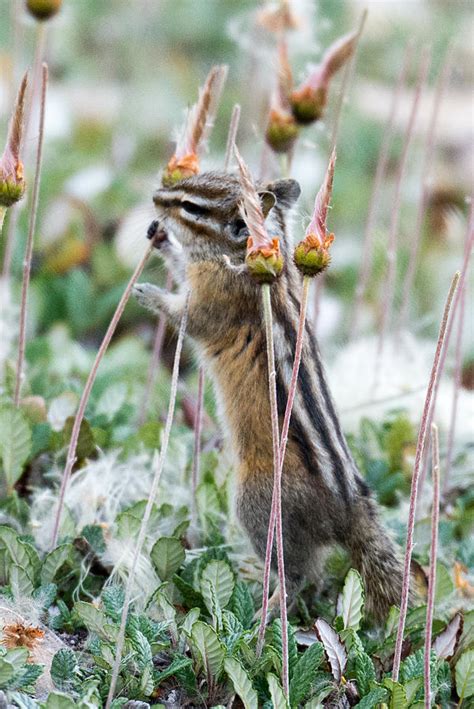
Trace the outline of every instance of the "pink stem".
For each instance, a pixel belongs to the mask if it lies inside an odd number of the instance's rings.
[[[78,409],[73,426],[67,456],[66,463],[61,482],[59,497],[52,537],[51,546],[52,550],[57,543],[66,490],[76,458],[76,452],[81,425],[84,417],[86,408],[99,366],[112,338],[121,316],[130,297],[133,286],[140,275],[153,248],[153,240],[137,266],[123,293],[98,351],[81,396]]]
[[[425,709],[431,709],[431,668],[430,663],[432,632],[432,627],[434,611],[438,538],[439,512],[440,473],[439,456],[439,448],[438,429],[436,425],[432,423],[431,428],[432,458],[433,497],[432,510],[431,538],[430,561],[427,604],[424,662]]]
[[[184,336],[186,328],[189,308],[189,292],[186,297],[185,306],[180,325],[174,359],[169,403],[165,427],[162,440],[160,454],[155,453],[154,464],[154,475],[151,487],[135,547],[131,569],[126,583],[124,604],[122,609],[120,627],[116,643],[116,649],[110,685],[105,708],[109,709],[113,700],[123,652],[127,619],[136,569],[143,547],[146,535],[148,523],[153,506],[155,502],[159,484],[167,452],[174,413],[177,394],[180,361]]]
[[[280,612],[282,632],[282,685],[284,694],[287,698],[289,694],[288,654],[288,630],[286,600],[286,584],[284,562],[281,499],[281,477],[279,435],[279,426],[276,385],[276,374],[273,337],[272,312],[270,286],[265,283],[262,287],[262,295],[264,314],[266,337],[268,368],[268,375],[270,402],[273,452],[274,478],[274,492],[276,499],[275,511],[276,515],[276,527],[277,559],[280,594]],[[270,519],[270,526],[274,524],[274,519]]]
[[[400,613],[394,657],[394,661],[392,673],[392,680],[398,681],[404,632],[408,605],[411,560],[413,548],[413,539],[419,478],[433,398],[433,394],[439,374],[441,354],[445,341],[452,303],[460,280],[460,273],[457,272],[452,281],[443,313],[435,354],[424,405],[417,443],[411,489],[405,550],[404,569]]]
[[[357,331],[357,327],[364,298],[368,285],[372,268],[374,244],[374,230],[379,204],[380,191],[388,162],[390,145],[392,141],[394,122],[402,92],[405,84],[407,73],[411,63],[413,52],[413,40],[406,47],[404,62],[399,75],[392,99],[387,121],[384,128],[382,145],[379,153],[371,196],[369,202],[368,211],[361,252],[362,261],[355,296],[355,302],[352,315],[349,338],[353,339]]]
[[[406,327],[409,305],[416,271],[417,259],[428,202],[429,182],[433,160],[437,126],[441,103],[452,68],[452,51],[448,50],[443,67],[438,80],[433,103],[430,122],[425,143],[423,163],[421,171],[421,195],[418,205],[414,235],[410,242],[411,247],[409,257],[408,267],[403,288],[403,297],[397,329],[398,333]]]
[[[319,276],[317,280],[314,295],[314,306],[313,321],[314,333],[315,335],[320,313],[322,293],[324,288],[326,276],[326,272],[323,271]]]
[[[167,319],[165,314],[161,313],[158,320],[151,359],[149,364],[143,398],[140,408],[140,413],[138,421],[139,428],[145,423],[149,407],[150,397],[153,391],[161,356],[166,330]],[[165,287],[167,290],[171,290],[173,281],[172,274],[168,271]]]
[[[15,406],[19,407],[26,341],[27,300],[31,273],[31,265],[33,250],[34,237],[36,226],[38,208],[42,161],[46,99],[48,83],[48,66],[44,63],[42,67],[42,76],[39,131],[36,158],[35,175],[33,189],[28,233],[23,266],[23,275],[20,314],[20,319],[18,353],[17,367],[14,400]]]
[[[234,151],[234,146],[239,125],[240,119],[241,108],[239,104],[235,104],[232,112],[227,139],[224,163],[223,167],[224,171],[228,171]]]
[[[204,368],[201,366],[198,373],[198,389],[197,404],[194,425],[194,446],[192,472],[192,498],[193,518],[196,518],[196,497],[197,487],[199,483],[200,473],[201,438],[202,434],[204,403],[204,389],[205,375]]]
[[[382,319],[381,323],[377,349],[377,362],[380,364],[392,314],[396,276],[397,260],[397,250],[400,214],[402,187],[406,169],[408,156],[421,96],[426,79],[430,61],[430,52],[426,47],[423,52],[411,110],[405,134],[403,149],[397,172],[395,193],[392,205],[387,254],[388,269],[386,278],[383,285]]]

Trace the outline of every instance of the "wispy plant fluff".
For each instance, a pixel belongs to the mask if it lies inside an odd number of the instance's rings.
[[[168,164],[163,174],[162,181],[164,185],[173,184],[183,178],[199,173],[199,155],[205,145],[209,132],[212,127],[215,115],[228,70],[227,65],[217,65],[211,69],[204,85],[200,90],[198,100],[188,112],[182,129],[178,135],[175,152]]]
[[[336,152],[334,148],[330,159],[324,181],[316,197],[312,218],[305,232],[305,237],[297,246],[294,253],[295,264],[304,275],[314,276],[327,268],[330,262],[329,248],[334,240],[334,235],[327,232],[327,217],[332,193],[336,156]]]
[[[21,82],[9,126],[5,149],[0,159],[0,228],[3,220],[4,210],[18,201],[23,197],[26,187],[23,164],[20,158],[23,138],[25,103],[26,90],[29,76],[26,72]]]

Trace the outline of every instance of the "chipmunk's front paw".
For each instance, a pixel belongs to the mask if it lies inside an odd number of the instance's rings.
[[[142,306],[154,312],[158,312],[163,303],[163,299],[167,292],[163,289],[150,283],[138,283],[133,286],[133,294]]]

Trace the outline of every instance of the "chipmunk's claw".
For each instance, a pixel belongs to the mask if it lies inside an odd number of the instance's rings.
[[[168,234],[164,228],[160,226],[159,220],[153,220],[149,226],[147,232],[147,238],[153,241],[154,248],[160,249],[163,244],[168,241]]]
[[[138,283],[133,286],[133,293],[135,297],[142,306],[154,312],[158,309],[163,297],[166,293],[164,289],[149,283]]]

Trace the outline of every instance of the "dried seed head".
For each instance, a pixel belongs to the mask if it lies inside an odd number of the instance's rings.
[[[307,228],[305,237],[296,247],[294,253],[294,261],[299,270],[305,275],[314,276],[327,268],[330,262],[329,248],[334,240],[334,235],[326,231],[327,216],[332,193],[336,154],[335,149],[331,156],[324,181],[317,195],[312,218]]]
[[[290,96],[290,101],[293,115],[298,122],[305,125],[320,119],[326,106],[330,82],[335,73],[345,64],[354,53],[359,33],[355,31],[338,40],[330,46],[323,58],[321,64],[317,65],[300,87],[294,90]]]
[[[9,650],[21,647],[25,647],[29,650],[34,650],[38,643],[42,641],[45,635],[44,631],[39,628],[25,625],[22,623],[12,623],[3,627],[3,637],[0,643]]]
[[[20,153],[23,134],[23,125],[25,98],[27,82],[27,74],[25,74],[21,83],[12,117],[10,123],[6,146],[3,154],[0,160],[0,207],[8,208],[23,197],[26,185],[24,177],[23,163],[20,159]]]
[[[26,7],[30,14],[40,21],[44,21],[49,19],[56,14],[61,8],[62,4],[62,0],[26,0]]]
[[[164,186],[168,186],[199,172],[199,155],[205,145],[207,138],[212,127],[222,90],[227,74],[227,66],[223,65],[213,66],[204,85],[200,90],[198,100],[194,106],[188,111],[185,123],[176,143],[176,149],[164,172],[162,180]]]
[[[241,213],[250,233],[247,243],[246,265],[253,277],[260,283],[272,283],[281,273],[283,266],[283,260],[280,250],[278,239],[270,237],[265,226],[265,220],[259,196],[256,190],[250,173],[239,152],[235,146],[235,153],[239,169],[242,199]]]
[[[299,20],[295,14],[291,11],[289,0],[281,0],[277,3],[270,3],[258,12],[257,17],[257,23],[269,31],[277,34],[281,34],[288,30],[296,29],[300,24]]]

